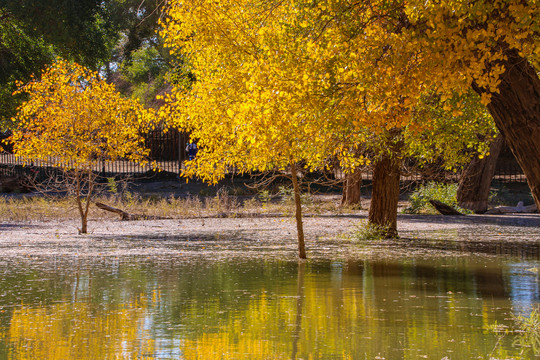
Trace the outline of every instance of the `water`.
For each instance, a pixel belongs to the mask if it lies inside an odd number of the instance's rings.
[[[376,257],[368,256],[334,260],[317,259],[302,263],[261,257],[218,259],[201,254],[197,256],[108,257],[44,256],[0,258],[0,359],[437,359],[540,358],[518,335],[499,336],[491,329],[498,324],[514,327],[513,315],[528,314],[540,301],[539,257],[457,253],[453,250],[430,256]]]

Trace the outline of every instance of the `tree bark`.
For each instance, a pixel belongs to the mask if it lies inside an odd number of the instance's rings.
[[[540,209],[540,80],[534,67],[515,50],[510,50],[505,53],[508,59],[503,62],[506,71],[500,77],[501,82],[498,88],[499,93],[491,93],[491,100],[488,107],[497,127],[505,139],[526,177],[536,205]],[[480,94],[488,91],[474,84],[473,89]]]
[[[87,234],[87,213],[83,210],[85,210],[85,206],[82,193],[83,183],[82,175],[80,171],[75,170],[73,175],[75,178],[75,189],[77,205],[78,209],[81,219],[81,229],[79,230],[80,234]]]
[[[500,152],[504,143],[503,137],[499,135],[490,146],[489,155],[481,159],[475,156],[466,168],[460,180],[457,192],[457,199],[459,206],[473,211],[476,213],[483,213],[487,211],[489,194],[492,179],[495,173],[496,165]]]
[[[362,171],[357,170],[352,173],[346,173],[343,185],[343,191],[341,205],[361,205],[361,197],[362,175]]]
[[[386,228],[385,237],[390,238],[397,237],[397,211],[399,198],[400,180],[400,162],[385,155],[374,164],[372,186],[372,192],[371,201],[368,218],[368,222],[377,226]]]
[[[297,238],[298,236],[298,254],[300,259],[306,259],[306,254],[304,237],[302,217],[302,213],[300,192],[299,181],[298,183],[296,164],[294,161],[291,161],[290,166],[292,182],[293,182],[294,194],[296,210]]]

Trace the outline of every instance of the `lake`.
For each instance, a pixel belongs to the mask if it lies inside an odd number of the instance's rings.
[[[459,251],[455,249],[407,253],[407,247],[403,246],[404,256],[385,256],[379,246],[377,256],[366,255],[370,251],[333,260],[320,257],[304,262],[261,256],[214,257],[203,249],[185,256],[167,255],[165,248],[162,256],[12,256],[0,258],[0,359],[469,359],[510,358],[539,359],[531,341],[518,334],[497,332],[503,326],[515,328],[514,316],[530,314],[540,301],[539,259],[537,246],[501,253],[497,251]]]

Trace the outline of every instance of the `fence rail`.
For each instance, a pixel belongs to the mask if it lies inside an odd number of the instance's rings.
[[[29,171],[29,169],[44,168],[53,168],[55,163],[54,158],[50,157],[46,160],[24,160],[17,157],[13,154],[2,152],[0,155],[0,166],[4,169],[0,172],[6,176],[11,168],[11,174],[23,173]],[[146,165],[142,165],[135,162],[118,160],[119,161],[98,161],[94,166],[93,170],[98,173],[109,174],[141,174],[149,172],[154,169],[150,164]],[[174,173],[179,173],[181,163],[177,160],[155,160],[158,170]]]
[[[10,153],[0,152],[0,176],[14,176],[26,174],[32,171],[40,170],[53,169],[54,159],[44,160],[24,161]],[[121,160],[112,162],[99,162],[94,167],[94,171],[104,176],[129,175],[137,177],[153,172],[154,168],[150,165],[141,165],[134,162]],[[518,165],[511,162],[503,162],[502,164],[498,164],[494,180],[501,182],[526,182],[526,178]],[[183,161],[177,159],[169,160],[164,160],[156,159],[155,162],[159,171],[170,173],[179,174]],[[419,173],[413,173],[401,177],[401,181],[407,183],[414,183],[432,181],[431,177],[426,177]],[[452,173],[444,177],[448,181],[459,181],[459,174]],[[370,170],[362,171],[364,180],[371,180],[372,174]],[[335,174],[337,178],[343,178],[343,174],[338,170]]]
[[[187,134],[172,129],[166,132],[158,129],[145,135],[145,144],[150,150],[150,159],[155,162],[159,170],[170,173],[179,173],[183,163],[187,158],[186,154]],[[0,153],[0,175],[6,176],[11,175],[21,175],[27,173],[32,169],[54,169],[54,159],[29,161],[25,162],[6,151]],[[112,162],[104,161],[96,163],[94,171],[106,176],[127,175],[142,176],[154,169],[149,165],[142,166],[134,162],[120,160]],[[505,146],[498,160],[494,180],[501,182],[526,182],[526,178],[509,149]],[[435,180],[432,175],[415,172],[402,176],[401,180],[405,183],[415,183]],[[459,174],[435,170],[434,174],[441,174],[444,181],[459,181]],[[364,180],[371,180],[371,170],[362,171]],[[340,171],[336,170],[336,176],[340,179]]]
[[[185,147],[186,149],[187,138],[186,134],[180,133],[176,130],[172,129],[166,132],[158,129],[145,135],[145,144],[150,151],[150,160],[156,164],[158,170],[170,173],[179,173],[182,163],[186,158]],[[40,160],[33,160],[23,159],[16,157],[11,152],[3,151],[0,147],[0,175],[22,175],[40,169],[53,169],[56,163],[53,157]],[[135,162],[119,160],[117,161],[97,161],[93,168],[95,172],[108,176],[115,175],[139,175],[154,171],[153,165],[141,165]]]

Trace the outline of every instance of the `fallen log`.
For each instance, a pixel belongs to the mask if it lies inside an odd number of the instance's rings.
[[[443,203],[437,200],[429,200],[430,204],[435,207],[436,210],[443,215],[464,215],[453,207]]]
[[[537,212],[537,208],[535,204],[524,206],[524,205],[523,201],[519,201],[517,205],[515,207],[507,206],[503,206],[492,208],[485,212],[485,214],[496,214],[517,213],[533,213]]]
[[[157,216],[153,216],[138,214],[131,214],[127,212],[117,208],[98,202],[94,204],[99,208],[103,210],[115,213],[119,215],[120,215],[122,221],[146,220],[154,220],[165,219],[167,218]]]

